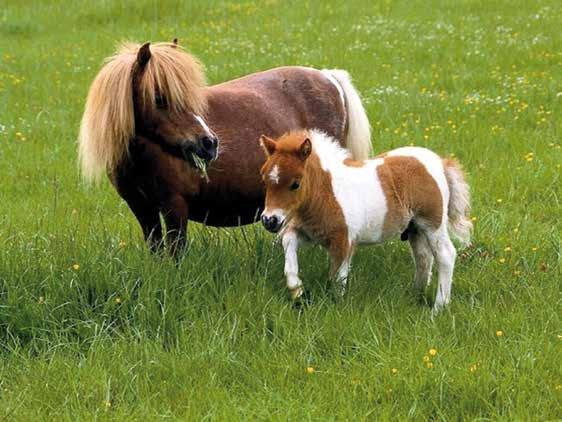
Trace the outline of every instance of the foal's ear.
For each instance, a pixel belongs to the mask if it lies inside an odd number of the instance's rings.
[[[298,151],[299,158],[303,161],[305,161],[309,156],[312,150],[312,146],[311,142],[309,138],[306,138],[301,144]]]
[[[262,135],[260,138],[260,144],[264,151],[267,157],[271,156],[275,152],[276,146],[276,142],[272,139],[266,136],[267,135]]]
[[[143,69],[149,61],[151,57],[150,44],[150,42],[148,42],[143,45],[140,48],[137,55],[137,63],[140,68]]]

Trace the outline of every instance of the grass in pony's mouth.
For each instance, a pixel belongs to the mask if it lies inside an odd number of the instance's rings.
[[[204,178],[206,182],[209,182],[209,179],[207,171],[207,165],[208,165],[207,161],[203,159],[193,152],[191,152],[191,160],[194,165],[194,166],[199,172],[201,176],[201,178]]]

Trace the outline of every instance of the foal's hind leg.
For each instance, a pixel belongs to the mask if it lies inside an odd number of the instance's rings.
[[[421,295],[429,283],[431,278],[431,272],[434,258],[429,244],[427,239],[423,233],[418,231],[418,232],[414,234],[410,233],[408,237],[412,252],[415,264],[414,290]]]
[[[443,224],[440,228],[434,231],[426,230],[425,233],[434,256],[437,263],[439,284],[433,310],[435,314],[450,302],[452,278],[456,256],[456,251],[447,231],[446,224]]]

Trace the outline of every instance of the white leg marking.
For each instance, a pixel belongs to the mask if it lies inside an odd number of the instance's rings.
[[[456,256],[456,251],[452,242],[448,234],[446,225],[442,225],[437,231],[426,231],[427,238],[437,263],[439,284],[433,310],[436,314],[450,302],[452,278]]]
[[[433,262],[434,260],[431,249],[427,240],[423,233],[408,236],[416,268],[415,269],[414,288],[417,292],[422,293],[430,282]]]
[[[296,231],[292,229],[287,229],[283,234],[282,240],[285,256],[285,264],[284,271],[286,278],[287,287],[290,292],[293,299],[300,297],[303,293],[302,282],[298,276],[298,253],[297,255],[299,239]]]
[[[335,275],[335,285],[337,293],[341,296],[343,296],[345,292],[350,268],[351,264],[351,255],[342,262]]]

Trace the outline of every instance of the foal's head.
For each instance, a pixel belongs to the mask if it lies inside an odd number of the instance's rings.
[[[306,132],[297,132],[285,135],[275,141],[265,136],[260,137],[260,143],[265,152],[267,159],[261,170],[261,174],[266,187],[265,209],[262,214],[262,222],[267,231],[278,232],[286,221],[305,200],[307,180],[304,178],[307,162],[312,150],[312,144]]]
[[[164,150],[188,161],[193,165],[192,153],[207,161],[211,161],[217,157],[218,140],[216,136],[209,128],[202,117],[205,112],[206,104],[202,89],[204,85],[204,76],[200,63],[193,57],[184,52],[175,41],[171,43],[163,43],[152,45],[147,43],[138,48],[132,74],[133,94],[136,133],[161,145]]]

